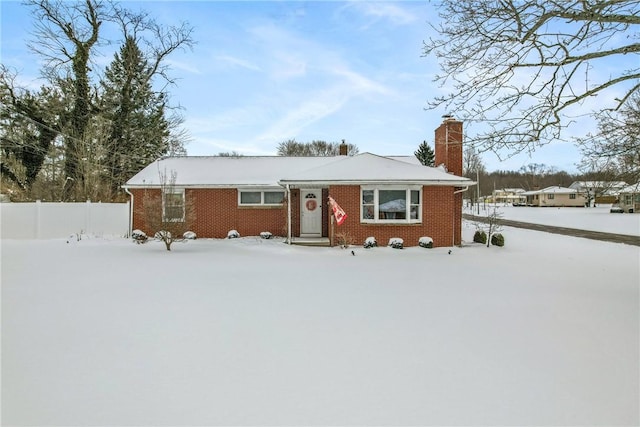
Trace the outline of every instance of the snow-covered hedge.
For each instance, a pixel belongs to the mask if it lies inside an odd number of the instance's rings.
[[[183,238],[189,240],[195,240],[197,237],[196,233],[192,231],[188,231],[183,234]]]
[[[271,239],[273,237],[272,233],[267,231],[264,231],[260,233],[260,237],[263,239]]]
[[[394,238],[390,238],[388,246],[389,246],[395,249],[403,249],[403,239],[398,237],[392,237]]]
[[[227,238],[230,239],[235,238],[239,238],[240,236],[239,232],[236,230],[230,230],[227,235]]]
[[[372,236],[367,238],[366,239],[364,243],[364,248],[368,248],[377,247],[378,245],[376,240],[375,237]]]
[[[433,240],[432,238],[427,236],[424,236],[419,238],[419,246],[425,248],[433,248]]]

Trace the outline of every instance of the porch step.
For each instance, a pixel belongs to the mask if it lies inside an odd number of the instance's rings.
[[[330,244],[329,238],[327,237],[308,238],[302,237],[296,237],[292,239],[291,244],[295,245],[306,246],[321,246],[328,247]]]

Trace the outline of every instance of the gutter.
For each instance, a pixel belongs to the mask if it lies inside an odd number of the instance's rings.
[[[302,181],[294,181],[282,180],[277,182],[282,186],[291,185],[299,187],[312,186],[345,185],[410,185],[431,186],[468,187],[477,183],[467,180],[462,181],[444,180],[417,180],[407,179],[405,180],[389,180],[385,181],[375,180],[346,180],[316,181],[312,180]]]
[[[129,233],[128,237],[132,236],[133,219],[134,201],[134,197],[133,193],[130,192],[128,187],[123,186],[122,188],[124,189],[126,193],[130,195],[130,202],[129,223]]]
[[[453,218],[452,229],[452,247],[456,246],[455,245],[455,227],[456,229],[455,214]],[[453,192],[454,195],[459,194],[468,190],[469,186],[470,185],[468,185],[461,189]],[[461,214],[461,220],[462,218],[462,212]],[[454,201],[455,203],[455,199],[454,197]]]

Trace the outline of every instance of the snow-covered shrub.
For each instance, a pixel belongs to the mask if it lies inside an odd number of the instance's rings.
[[[147,241],[148,237],[144,232],[138,229],[132,231],[132,239],[137,242],[139,243],[143,243]]]
[[[433,239],[430,237],[424,236],[419,238],[419,246],[425,248],[433,248]]]
[[[486,244],[487,242],[487,236],[485,232],[481,230],[477,230],[474,234],[473,238],[473,242],[478,243]]]
[[[171,239],[171,233],[168,231],[162,230],[155,233],[154,238],[160,240]]]
[[[504,245],[504,238],[502,234],[500,233],[496,233],[491,236],[491,244],[496,246],[503,247]]]
[[[403,240],[402,238],[394,237],[390,239],[389,242],[388,246],[389,246],[395,249],[403,249]]]
[[[189,240],[195,240],[197,237],[196,233],[192,231],[188,231],[183,234],[183,238]]]
[[[375,237],[372,236],[367,238],[366,239],[364,243],[364,248],[368,248],[377,247],[378,245],[376,240]]]
[[[264,231],[260,233],[260,237],[263,239],[271,239],[273,237],[272,233],[267,231]]]
[[[239,232],[236,230],[230,230],[227,235],[227,238],[230,239],[235,238],[239,238],[240,236]]]

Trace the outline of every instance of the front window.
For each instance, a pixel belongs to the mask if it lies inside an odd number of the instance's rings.
[[[569,197],[571,199],[576,199],[576,194],[570,194]]]
[[[163,215],[164,221],[171,222],[184,222],[185,211],[184,190],[172,190],[168,192],[163,193]]]
[[[392,187],[390,188],[362,188],[361,193],[361,220],[364,222],[421,222],[421,189],[415,188],[408,188]]]
[[[284,191],[274,190],[249,190],[245,191],[239,191],[239,205],[253,206],[258,205],[281,205],[284,200]]]
[[[549,199],[554,199],[554,194],[548,194],[547,197]]]

